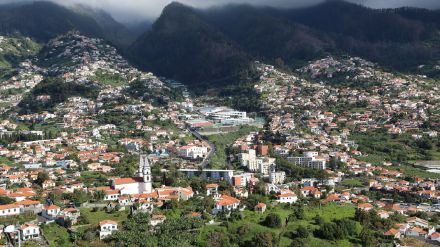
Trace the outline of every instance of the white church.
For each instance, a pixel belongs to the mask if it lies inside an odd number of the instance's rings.
[[[146,155],[140,155],[139,167],[136,177],[126,178],[119,178],[113,179],[112,184],[112,189],[119,190],[121,195],[130,195],[137,194],[152,193],[152,185],[151,168],[148,159]]]

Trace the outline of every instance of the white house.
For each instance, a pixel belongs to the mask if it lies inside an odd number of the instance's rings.
[[[27,240],[36,239],[40,238],[40,229],[37,225],[31,224],[25,224],[20,226],[21,237],[23,241]]]
[[[53,205],[46,205],[43,207],[42,216],[48,219],[55,219],[58,215],[60,213],[61,209],[59,206]]]
[[[15,204],[8,204],[4,205],[0,205],[0,216],[8,216],[19,215],[20,213],[20,206]]]
[[[212,211],[213,214],[216,214],[223,211],[229,211],[233,210],[238,209],[238,208],[240,204],[240,200],[231,196],[225,195],[222,194],[222,195],[217,196],[214,198],[216,202],[215,201],[215,205]]]
[[[118,230],[118,224],[116,221],[108,220],[104,220],[99,223],[100,227],[99,235],[101,240],[110,235],[114,232]]]
[[[114,201],[118,200],[120,193],[120,191],[118,190],[106,190],[105,193],[104,200],[107,201]]]
[[[440,242],[440,234],[439,232],[435,232],[430,235],[430,239],[434,241]]]
[[[297,195],[293,192],[289,190],[283,190],[281,191],[275,195],[276,199],[277,202],[282,203],[295,203],[298,199]]]
[[[206,187],[206,195],[208,196],[213,195],[217,195],[218,193],[218,189],[219,185],[217,184],[207,184]]]
[[[157,215],[152,215],[150,221],[150,225],[154,227],[154,226],[158,226],[157,225],[162,223],[166,220],[166,216],[161,214],[155,214]]]

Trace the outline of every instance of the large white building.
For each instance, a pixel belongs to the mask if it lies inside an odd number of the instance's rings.
[[[247,116],[246,112],[233,110],[233,109],[225,107],[207,107],[199,109],[201,110],[199,111],[209,119],[216,123],[219,123],[223,125],[237,125],[248,124],[253,122],[255,121],[251,118],[247,117]]]
[[[241,153],[240,156],[240,162],[242,166],[247,167],[249,171],[253,172],[257,172],[266,175],[268,175],[270,166],[274,164],[276,159],[275,158],[267,157],[257,157],[256,155],[256,151],[253,149],[249,149],[248,153]]]
[[[113,179],[112,184],[112,189],[116,190],[120,190],[120,195],[126,195],[139,194],[148,193],[152,192],[152,185],[151,168],[148,159],[146,155],[141,155],[140,158],[139,166],[138,170],[137,177],[127,178],[119,178]]]
[[[183,146],[178,149],[179,156],[184,157],[182,158],[197,159],[203,158],[207,155],[208,151],[208,148],[204,146],[186,145],[188,146]]]
[[[189,177],[197,176],[208,180],[212,179],[215,180],[224,179],[228,181],[228,182],[232,182],[232,179],[234,175],[234,170],[227,170],[207,169],[200,170],[198,169],[179,169],[179,173],[180,172]]]
[[[278,173],[275,169],[275,165],[271,165],[271,166],[269,170],[269,182],[272,184],[283,184],[286,177],[286,175],[284,171],[278,171]]]
[[[287,158],[288,162],[298,165],[302,167],[316,169],[320,169],[322,170],[326,169],[326,161],[323,157],[319,157],[317,152],[306,152],[304,156],[302,157],[289,157]]]

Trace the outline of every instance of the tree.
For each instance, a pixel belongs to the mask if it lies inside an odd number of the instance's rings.
[[[343,239],[349,236],[356,234],[356,222],[352,220],[344,218],[345,219],[338,220],[328,223],[324,223],[316,233],[318,233],[316,235],[321,237],[322,238],[330,240]]]
[[[105,196],[105,192],[102,190],[96,190],[98,191],[94,191],[93,194],[93,198],[95,201],[99,201],[103,200]]]
[[[300,220],[304,219],[305,215],[304,210],[302,207],[298,207],[294,209],[292,213],[288,216],[288,219],[289,221]]]
[[[106,237],[106,241],[112,241],[116,243],[116,246],[141,246],[150,247],[157,246],[157,238],[150,233],[149,229],[150,215],[146,213],[139,213],[130,216],[127,220],[122,223],[121,229],[107,238]]]
[[[45,181],[50,179],[48,174],[44,172],[39,172],[37,175],[37,180],[36,178],[35,183],[41,186],[42,186],[43,182],[45,182]]]
[[[207,238],[207,244],[205,245],[212,247],[226,247],[231,246],[229,242],[229,239],[227,235],[222,232],[209,232]]]
[[[83,236],[83,240],[88,241],[86,242],[90,242],[93,241],[96,235],[95,231],[90,230],[86,232]]]
[[[365,247],[376,246],[376,242],[377,242],[372,231],[368,229],[364,228],[361,233],[360,236],[361,242],[363,247]]]
[[[4,196],[0,196],[0,205],[10,204],[15,202],[16,201],[8,197]]]
[[[316,215],[314,218],[314,220],[316,225],[320,225],[324,224],[325,221],[324,220],[320,215]]]
[[[300,238],[296,238],[292,240],[290,247],[304,247],[308,246],[307,241],[304,239]]]
[[[82,203],[87,202],[90,198],[89,199],[89,195],[86,191],[82,190],[76,190],[73,192],[72,199],[73,201],[78,203]]]
[[[298,238],[308,238],[309,234],[309,230],[305,227],[306,226],[300,225],[296,231],[296,234]]]
[[[297,219],[301,220],[305,218],[305,215],[303,207],[299,207],[295,209],[294,212],[296,219]]]
[[[268,227],[274,228],[278,228],[282,226],[282,222],[281,218],[278,214],[274,213],[270,213],[270,214],[266,216],[265,220],[263,222],[264,225]]]
[[[261,232],[259,233],[258,233],[252,238],[250,247],[251,246],[256,247],[272,247],[273,245],[274,238],[271,232]]]

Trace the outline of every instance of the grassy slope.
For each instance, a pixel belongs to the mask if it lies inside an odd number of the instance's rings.
[[[51,247],[68,247],[73,246],[69,239],[69,233],[68,233],[66,228],[60,226],[57,224],[53,223],[46,225],[42,225],[42,230],[44,235],[49,242],[50,246]]]
[[[92,225],[97,225],[100,221],[105,220],[112,220],[116,221],[121,222],[127,218],[128,211],[122,211],[115,213],[111,213],[111,214],[104,211],[102,211],[92,212],[91,209],[83,208],[81,208],[80,211],[82,216],[86,217]]]
[[[30,56],[37,54],[40,49],[41,49],[41,45],[27,38],[17,37],[6,37],[0,43],[0,69],[5,69],[10,68],[21,59]]]
[[[225,133],[215,135],[211,135],[208,137],[209,141],[213,143],[216,147],[217,152],[216,152],[211,161],[210,166],[214,168],[222,168],[225,166],[226,162],[226,154],[224,150],[228,145],[232,144],[235,140],[244,135],[249,134],[249,132],[255,131],[258,130],[254,127],[246,126],[242,126],[239,130],[235,132]]]
[[[271,232],[278,236],[283,233],[294,231],[301,225],[305,226],[312,231],[318,228],[318,226],[314,224],[314,217],[317,215],[321,215],[325,221],[331,221],[336,219],[349,218],[354,217],[355,211],[355,207],[352,205],[345,205],[327,204],[319,208],[305,207],[305,219],[291,222],[288,225],[278,229],[270,228],[261,225],[260,222],[270,213],[276,213],[280,215],[283,223],[293,210],[285,209],[279,206],[269,209],[263,214],[256,213],[251,211],[245,211],[245,219],[229,223],[228,227],[218,226],[212,226],[208,225],[202,228],[200,232],[199,239],[203,244],[203,239],[206,239],[207,233],[214,231],[220,232],[227,231],[235,233],[240,226],[248,225],[250,230],[245,234],[240,236],[241,239],[246,240],[250,240],[257,232]],[[330,246],[352,246],[352,244],[349,240],[333,241],[331,242],[313,237],[311,233],[308,239],[309,246],[315,247]],[[283,235],[280,240],[280,246],[290,246],[291,240]],[[353,239],[353,241],[357,241],[357,239]],[[361,227],[359,226],[359,232]]]

